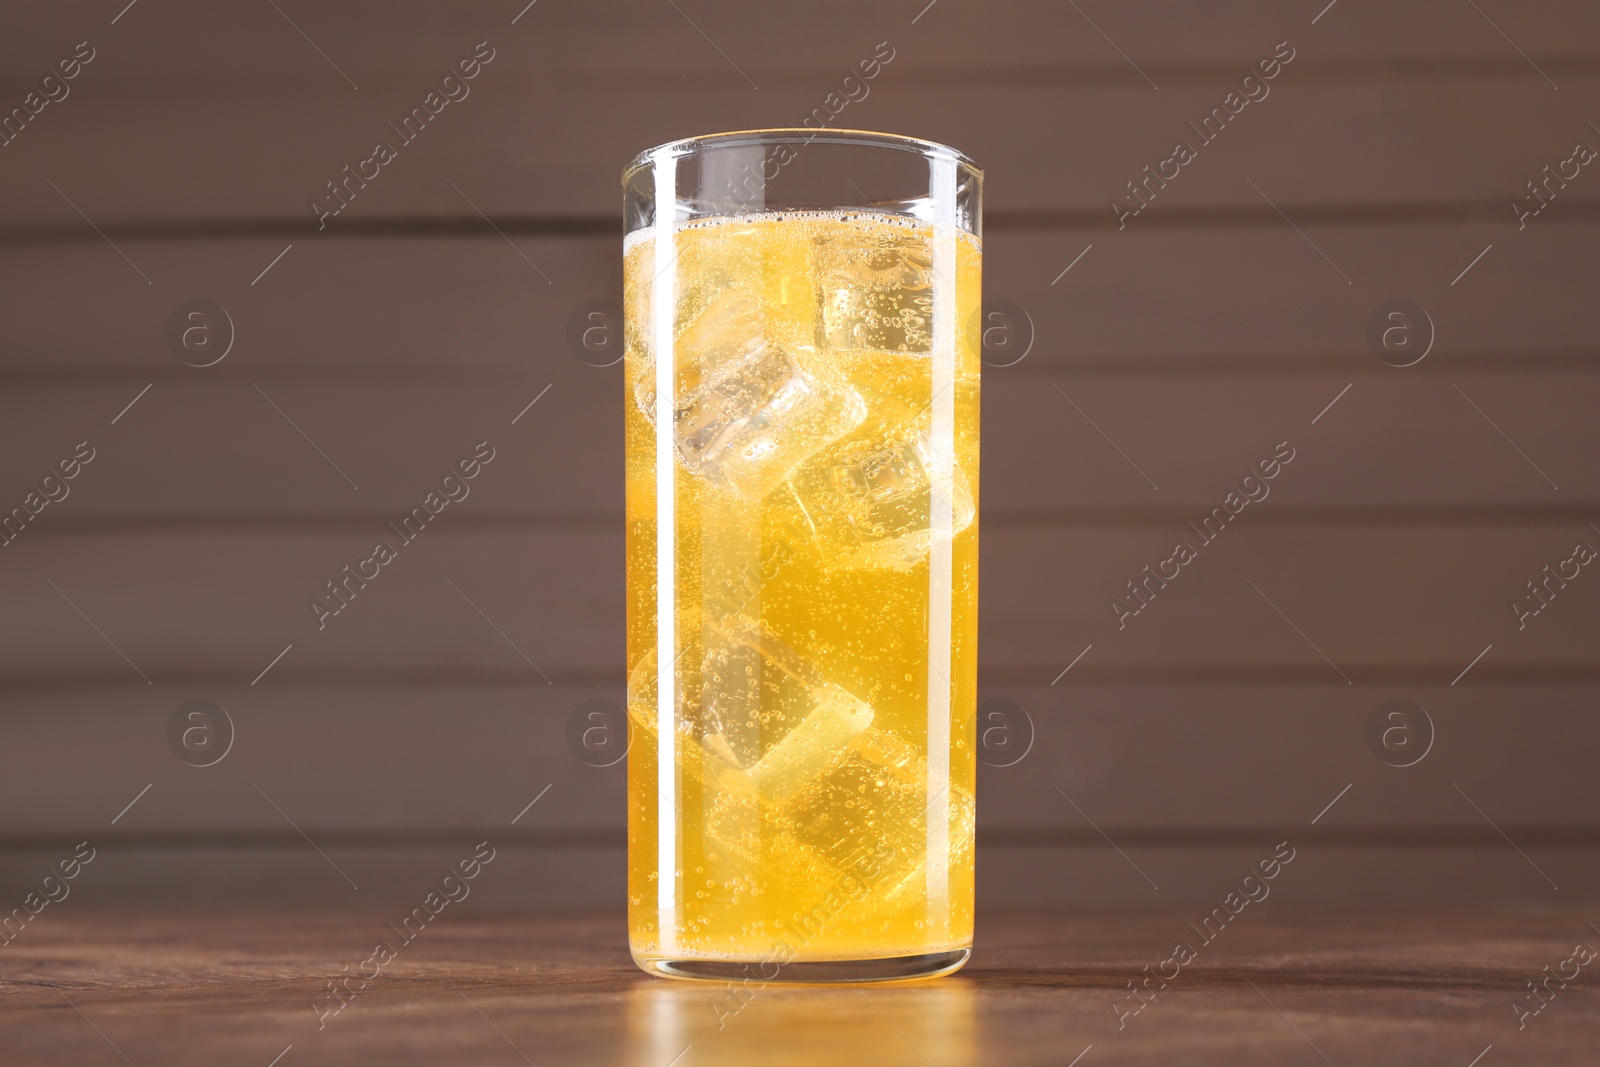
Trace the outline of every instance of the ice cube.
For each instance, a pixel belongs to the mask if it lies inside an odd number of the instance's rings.
[[[821,345],[840,351],[868,350],[927,354],[932,348],[933,272],[928,236],[908,228],[903,234],[886,227],[883,232],[847,232],[818,239],[817,253],[821,299]]]
[[[755,299],[740,288],[726,288],[708,298],[680,301],[678,311],[681,320],[688,323],[678,331],[675,342],[677,389],[680,396],[698,389],[709,372],[745,355],[764,340],[761,310]],[[634,383],[635,398],[641,410],[653,421],[656,413],[656,371],[653,360],[648,354]]]
[[[844,757],[857,737],[870,726],[874,716],[871,706],[835,683],[764,626],[741,615],[715,623],[692,635],[678,659],[673,680],[677,698],[676,720],[682,737],[693,740],[709,766],[740,772],[729,785],[743,783],[764,801],[781,801],[824,772],[834,762]],[[639,720],[652,719],[659,686],[653,650],[635,668],[629,682],[630,712]]]
[[[682,818],[693,832],[704,837],[710,849],[741,875],[780,878],[774,863],[783,855],[782,879],[831,877],[824,872],[807,873],[811,852],[771,819],[774,808],[804,788],[813,788],[829,769],[843,760],[874,718],[872,707],[830,680],[762,625],[741,617],[695,633],[679,658],[674,676],[680,795],[669,798],[676,811],[663,810],[663,817]],[[629,710],[637,730],[635,744],[654,752],[659,678],[654,651],[645,654],[629,678]]]
[[[761,307],[744,289],[725,289],[712,299],[700,313],[692,317],[678,334],[675,343],[678,361],[679,392],[693,391],[704,378],[730,362],[742,359],[761,347],[765,339]]]
[[[789,346],[764,335],[762,311],[754,299],[737,290],[725,291],[679,333],[676,343],[677,387],[674,409],[676,451],[687,469],[746,500],[760,500],[811,455],[857,427],[866,418],[866,405],[827,355],[807,346]],[[655,371],[651,364],[636,383],[636,397],[647,417],[655,419]]]
[[[748,500],[761,500],[809,456],[861,423],[866,408],[858,393],[841,382],[832,382],[813,365],[816,355],[765,342],[729,366],[722,367],[703,387],[680,399],[676,409],[677,449],[687,467]]]
[[[844,878],[852,878],[871,888],[879,901],[899,898],[927,863],[927,822],[929,810],[941,810],[927,794],[927,764],[915,748],[893,732],[872,728],[865,730],[848,754],[780,809],[780,816],[792,833]],[[954,785],[949,787],[951,812],[950,855],[959,857],[968,849],[973,831],[971,794]]]
[[[708,634],[701,716],[704,726],[700,739],[708,751],[741,767],[765,800],[782,800],[844,755],[852,742],[873,721],[873,708],[829,679],[761,624],[736,616]]]
[[[831,682],[824,682],[812,692],[813,706],[810,714],[749,768],[749,776],[764,801],[780,802],[808,784],[833,762],[842,758],[856,738],[871,725],[874,715],[870,706]]]
[[[839,442],[795,472],[789,483],[806,521],[832,566],[908,569],[925,559],[933,540],[930,528],[931,484],[940,467],[931,441],[928,418],[905,418],[886,402],[875,405],[880,415],[860,431]],[[974,502],[962,471],[946,461],[951,470],[948,492],[952,507],[951,536],[969,527],[975,515]]]

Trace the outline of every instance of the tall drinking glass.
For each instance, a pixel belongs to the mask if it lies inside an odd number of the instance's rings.
[[[666,144],[639,155],[624,173],[628,707],[635,737],[629,755],[629,913],[631,953],[643,969],[662,976],[807,981],[883,980],[950,973],[968,958],[973,928],[981,171],[960,153],[938,144],[880,133],[794,129],[721,134]]]

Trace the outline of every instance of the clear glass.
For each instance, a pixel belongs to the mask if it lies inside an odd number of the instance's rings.
[[[790,129],[723,134],[670,143],[641,154],[624,173],[628,704],[635,735],[629,757],[629,913],[631,953],[643,970],[663,976],[794,981],[890,980],[950,973],[967,960],[973,933],[981,170],[958,152],[930,142],[867,132]]]

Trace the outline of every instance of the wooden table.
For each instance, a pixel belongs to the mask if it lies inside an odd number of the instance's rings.
[[[1515,1002],[1531,1003],[1525,982],[1560,968],[1579,941],[1600,947],[1600,933],[1578,912],[1313,913],[1250,907],[1209,944],[1188,927],[1194,911],[985,915],[973,963],[955,977],[921,984],[827,988],[686,983],[651,979],[632,968],[620,915],[443,915],[338,1012],[319,1019],[314,1003],[331,1004],[329,980],[358,969],[379,939],[397,940],[376,913],[75,913],[65,904],[51,907],[0,952],[0,1063],[99,1065],[442,1064],[638,1065],[847,1063],[877,1065],[1055,1064],[1390,1064],[1498,1067],[1508,1064],[1592,1064],[1600,1060],[1600,959],[1589,964],[1519,1030]],[[1126,983],[1163,967],[1180,940],[1197,952],[1168,987],[1118,1027],[1118,1011],[1136,1005]]]

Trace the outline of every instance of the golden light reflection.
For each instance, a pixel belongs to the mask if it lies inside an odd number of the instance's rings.
[[[742,983],[648,982],[630,990],[627,1017],[631,1067],[709,1067],[713,1065],[855,1063],[886,1067],[966,1067],[977,1064],[973,988],[960,978],[900,985],[864,985],[837,987],[778,986],[753,979]]]

